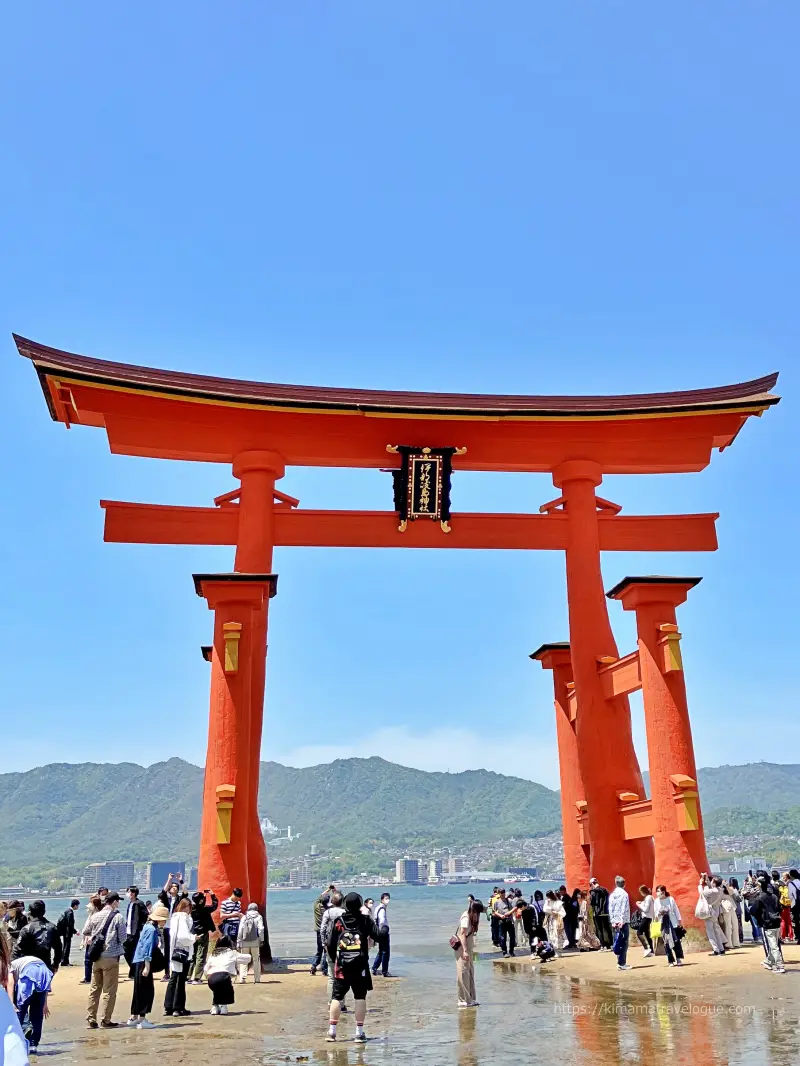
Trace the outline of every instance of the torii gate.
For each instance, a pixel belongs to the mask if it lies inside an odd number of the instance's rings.
[[[214,612],[210,716],[200,849],[200,879],[223,897],[236,885],[263,908],[266,902],[267,859],[257,811],[269,600],[277,591],[272,549],[283,546],[540,549],[565,551],[570,639],[568,645],[545,645],[533,654],[554,671],[567,881],[585,886],[590,872],[608,885],[620,871],[634,884],[664,880],[683,897],[707,862],[674,609],[698,578],[628,578],[608,594],[637,613],[639,651],[620,659],[609,620],[600,565],[600,551],[714,551],[716,514],[627,516],[596,492],[605,474],[698,472],[709,464],[712,451],[730,446],[747,419],[779,401],[771,392],[778,374],[727,387],[659,394],[597,397],[489,396],[390,392],[253,383],[145,368],[75,355],[14,336],[20,353],[34,362],[53,420],[105,429],[112,453],[219,463],[231,468],[241,487],[216,498],[214,507],[180,507],[104,501],[106,542],[236,546],[233,572],[194,575],[196,591]],[[398,520],[396,511],[303,510],[297,500],[275,489],[287,466],[383,468],[401,443],[453,452],[453,470],[548,472],[562,495],[533,514],[453,514],[448,523]],[[653,800],[647,800],[633,744],[627,693],[643,688]]]

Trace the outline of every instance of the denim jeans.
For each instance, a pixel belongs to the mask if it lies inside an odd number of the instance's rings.
[[[626,965],[629,941],[630,927],[628,923],[624,923],[619,929],[614,930],[614,943],[617,944],[617,937],[619,940],[618,965],[622,966]]]
[[[327,975],[328,969],[328,963],[327,954],[322,943],[320,931],[316,930],[316,953],[312,965],[313,969],[320,968],[323,975]]]
[[[47,995],[43,992],[34,991],[30,997],[21,1004],[17,1004],[17,1012],[20,1024],[30,1047],[38,1047],[41,1039],[44,1016],[44,1011]]]

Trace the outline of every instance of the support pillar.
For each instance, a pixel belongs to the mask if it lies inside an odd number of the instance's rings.
[[[644,786],[633,743],[629,705],[626,697],[605,698],[597,669],[600,657],[619,657],[609,619],[601,571],[599,530],[595,489],[602,482],[602,470],[595,461],[570,460],[561,464],[553,473],[554,484],[561,489],[568,522],[568,543],[566,561],[571,658],[580,710],[576,721],[576,746],[585,793],[592,875],[611,890],[615,875],[622,874],[635,892],[639,884],[650,880],[653,868],[653,849],[650,840],[624,841],[619,804],[620,793],[644,794]]]
[[[214,640],[211,656],[212,670],[208,744],[205,773],[199,864],[200,884],[213,888],[220,899],[229,895],[234,887],[241,887],[246,898],[251,899],[248,845],[253,798],[258,786],[250,772],[249,747],[249,727],[252,715],[252,663],[258,652],[255,620],[265,609],[265,602],[276,593],[277,575],[263,574],[207,574],[194,576],[196,590],[214,612]]]
[[[251,450],[236,455],[232,471],[241,483],[238,532],[234,569],[242,573],[268,573],[272,570],[274,539],[274,493],[276,480],[285,475],[284,459],[273,451]],[[248,728],[248,747],[246,755],[254,786],[248,798],[248,864],[250,883],[250,900],[257,903],[266,923],[268,860],[258,813],[258,793],[264,706],[267,645],[268,600],[264,600],[263,607],[253,612],[253,640],[255,652],[252,658],[251,677],[251,716]],[[266,933],[263,952],[264,961],[271,961],[268,932]]]
[[[635,610],[648,751],[654,837],[655,883],[663,883],[675,897],[686,922],[692,922],[700,873],[708,869],[697,782],[697,775],[675,608],[685,602],[689,590],[700,582],[698,578],[628,577],[608,593],[609,597],[620,601],[626,611]]]
[[[553,672],[555,716],[559,763],[561,808],[564,846],[565,878],[567,886],[573,891],[577,886],[587,892],[590,873],[589,858],[589,847],[582,843],[581,827],[578,822],[578,804],[584,802],[584,789],[580,771],[574,722],[570,719],[569,686],[574,681],[568,642],[543,645],[529,657],[540,662],[543,668]]]

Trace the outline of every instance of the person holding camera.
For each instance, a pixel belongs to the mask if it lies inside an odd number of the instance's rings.
[[[211,934],[217,930],[212,917],[218,906],[218,899],[211,889],[204,890],[196,892],[192,897],[192,930],[195,935],[192,957],[189,968],[187,983],[192,984],[204,984],[203,975],[208,952]],[[211,903],[206,902],[210,895]]]

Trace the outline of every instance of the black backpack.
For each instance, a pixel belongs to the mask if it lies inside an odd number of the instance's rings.
[[[339,933],[337,948],[337,963],[343,972],[347,972],[354,963],[363,965],[364,959],[362,936],[358,921],[353,924],[346,924],[341,916],[335,920]]]

